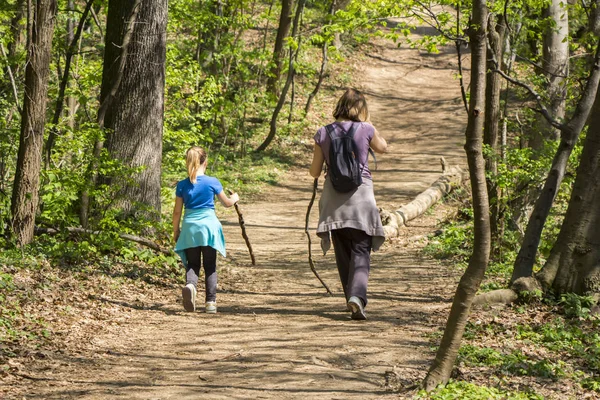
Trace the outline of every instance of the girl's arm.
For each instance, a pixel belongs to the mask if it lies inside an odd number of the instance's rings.
[[[183,206],[183,198],[179,197],[176,197],[175,206],[174,206],[172,223],[173,225],[173,238],[176,243],[180,234],[180,225],[181,217]]]
[[[320,174],[321,174],[324,161],[323,153],[321,148],[317,143],[314,146],[313,158],[312,163],[309,170],[310,174],[313,178],[319,178]]]
[[[226,207],[230,207],[232,206],[239,201],[239,195],[236,193],[232,193],[230,198],[226,195],[224,190],[222,190],[217,196],[222,205]]]

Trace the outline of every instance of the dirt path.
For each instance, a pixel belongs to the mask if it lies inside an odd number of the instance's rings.
[[[223,211],[230,262],[220,270],[219,314],[183,313],[176,289],[143,300],[147,306],[137,307],[128,300],[112,299],[127,310],[119,328],[90,339],[90,351],[57,359],[52,368],[38,371],[29,378],[26,398],[133,399],[205,398],[210,399],[307,399],[357,399],[398,398],[399,393],[393,391],[423,378],[432,357],[428,335],[436,329],[444,317],[455,286],[457,272],[447,270],[419,255],[419,249],[389,244],[373,255],[368,322],[351,321],[346,310],[332,254],[322,258],[317,242],[313,246],[318,270],[335,293],[333,297],[324,297],[324,290],[309,270],[306,260],[306,239],[303,232],[305,210],[311,194],[311,181],[306,170],[291,171],[281,185],[270,188],[261,201],[242,205],[258,262],[256,267],[249,267],[246,249],[240,236],[235,214]],[[450,164],[464,164],[462,145],[465,119],[457,83],[454,79],[456,61],[452,51],[436,55],[420,54],[417,50],[399,49],[390,43],[372,49],[363,68],[364,88],[369,98],[373,122],[390,143],[391,153],[380,157],[379,168],[374,174],[378,205],[390,209],[408,201],[434,181],[440,173],[439,157],[443,155]],[[403,233],[408,237],[433,231],[439,210],[413,222]],[[316,226],[316,208],[310,226]],[[409,396],[411,392],[401,392],[400,397]]]

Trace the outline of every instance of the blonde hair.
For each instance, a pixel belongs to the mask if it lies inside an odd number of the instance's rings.
[[[186,155],[186,166],[188,173],[189,178],[192,183],[196,183],[196,179],[198,171],[202,165],[206,162],[207,156],[206,151],[202,148],[197,146],[193,146],[187,150]]]
[[[344,120],[349,120],[357,122],[362,122],[367,121],[369,117],[369,113],[366,100],[363,94],[358,90],[350,87],[340,98],[333,113],[334,118],[337,120],[343,119]]]

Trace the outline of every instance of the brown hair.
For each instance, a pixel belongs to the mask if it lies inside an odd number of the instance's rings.
[[[366,100],[363,94],[359,90],[352,88],[348,88],[340,98],[333,113],[334,118],[337,120],[343,119],[344,120],[349,120],[357,122],[363,122],[369,119],[369,113]]]
[[[197,146],[193,146],[187,150],[186,155],[186,165],[188,173],[189,178],[192,183],[196,183],[196,179],[197,173],[203,163],[204,164],[206,162],[207,156],[206,151],[202,148]]]

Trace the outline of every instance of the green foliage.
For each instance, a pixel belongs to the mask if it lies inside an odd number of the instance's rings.
[[[567,317],[576,318],[588,318],[590,314],[590,309],[595,303],[593,296],[581,296],[574,293],[567,293],[562,295],[559,304],[563,305],[564,312]]]
[[[494,399],[501,400],[543,400],[542,396],[533,392],[522,392],[508,391],[492,387],[486,387],[462,381],[455,381],[451,380],[447,385],[429,393],[422,391],[415,397],[418,399],[441,400],[490,400]]]
[[[495,367],[499,373],[521,376],[534,376],[546,378],[550,378],[555,380],[565,375],[564,368],[564,363],[560,361],[554,362],[547,359],[537,360],[532,360],[518,349],[506,354],[490,348],[481,348],[470,345],[463,345],[459,352],[459,361],[468,366],[480,366]]]

